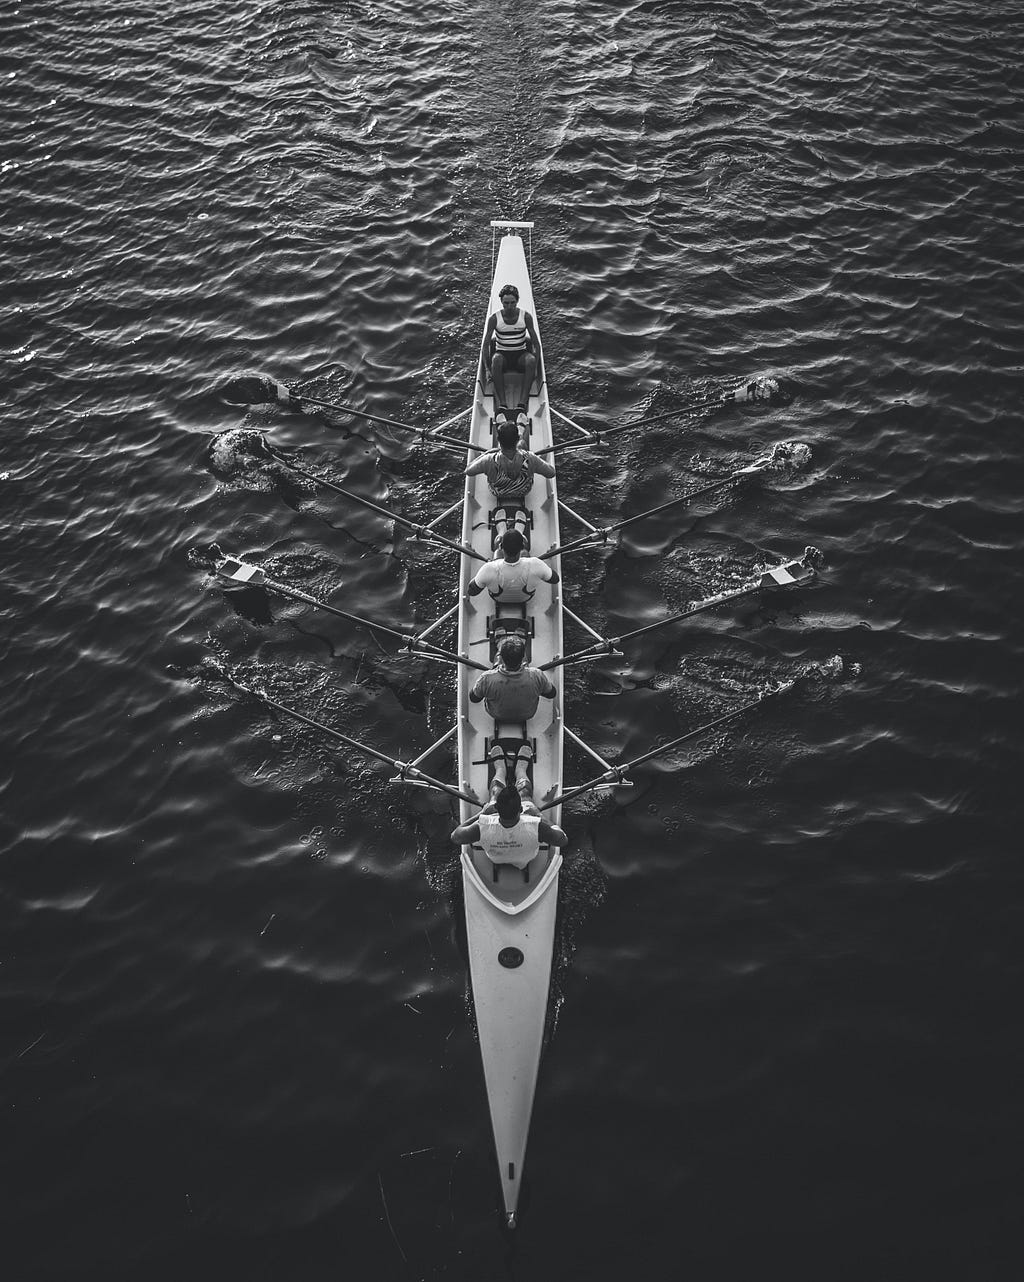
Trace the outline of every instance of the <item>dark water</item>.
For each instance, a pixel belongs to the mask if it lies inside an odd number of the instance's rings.
[[[1020,639],[1021,17],[1010,4],[480,3],[111,4],[3,2],[4,356],[2,901],[4,1276],[14,1279],[228,1279],[1015,1278],[1021,1275],[1022,882],[1019,857]],[[621,660],[574,671],[567,720],[614,760],[632,757],[811,665],[842,658],[840,676],[803,683],[730,729],[638,772],[635,792],[573,807],[552,1040],[541,1072],[518,1236],[501,1235],[490,1134],[457,934],[456,862],[445,799],[389,787],[387,772],[324,744],[232,694],[211,665],[260,677],[283,697],[398,756],[444,733],[451,707],[448,670],[400,658],[365,632],[295,605],[224,594],[189,554],[215,540],[375,618],[426,622],[448,603],[453,563],[341,499],[257,470],[218,476],[209,454],[216,433],[257,426],[349,488],[427,518],[459,497],[456,463],[394,430],[225,405],[216,390],[240,372],[270,373],[389,417],[435,424],[466,405],[490,274],[490,217],[535,219],[535,284],[555,405],[588,425],[673,409],[760,372],[795,381],[793,405],[707,411],[564,458],[562,496],[601,523],[644,509],[789,439],[811,446],[811,466],[629,530],[618,545],[565,562],[578,613],[620,633],[813,543],[828,557],[818,584],[646,637]],[[593,773],[572,758],[567,783]]]

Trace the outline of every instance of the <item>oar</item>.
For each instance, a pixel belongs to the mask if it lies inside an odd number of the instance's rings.
[[[426,429],[371,413],[348,404],[323,400],[293,392],[277,380],[268,377],[236,380],[236,389],[240,383],[244,389],[236,393],[249,399],[243,403],[255,404],[276,403],[289,404],[300,410],[305,405],[313,405],[341,412],[396,429],[417,434],[424,438],[429,435],[432,441],[439,441],[461,451],[468,448],[483,449],[458,438],[430,432]]]
[[[245,685],[220,668],[223,678],[238,690],[348,746],[355,749],[372,758],[388,764],[397,771],[400,779],[416,783],[422,786],[430,787],[473,805],[480,805],[480,800],[476,796],[465,793],[426,774],[410,763],[389,756],[324,724]]]
[[[606,527],[599,528],[540,554],[541,559],[547,559],[575,549],[606,542],[609,535],[630,525],[678,506],[690,503],[704,495],[724,487],[746,476],[757,474],[773,465],[780,447],[776,446],[771,453],[709,484],[641,513],[623,519]]]
[[[695,401],[682,408],[596,430],[591,441],[573,441],[558,443],[538,451],[539,455],[582,448],[591,443],[600,443],[608,437],[632,430],[687,416],[696,411],[722,404],[760,402],[783,406],[791,404],[793,397],[774,377],[758,376],[729,391]]]
[[[485,561],[487,557],[468,546],[454,541],[438,533],[428,525],[423,525],[409,520],[385,508],[362,496],[347,490],[294,462],[293,458],[276,449],[264,440],[264,445],[268,455],[285,466],[321,486],[346,498],[351,501],[391,520],[412,532],[419,539],[436,543],[473,558]]]
[[[363,626],[374,632],[381,632],[401,642],[408,652],[421,651],[428,657],[437,657],[482,671],[489,671],[488,666],[452,651],[423,640],[414,634],[406,633],[381,623],[349,612],[327,603],[293,586],[273,579],[260,568],[231,557],[224,557],[215,567],[215,572],[223,578],[235,584],[260,587],[291,599],[300,601],[336,616]]]
[[[622,783],[626,775],[633,768],[657,757],[665,755],[686,742],[705,734],[755,708],[768,699],[791,689],[797,682],[793,679],[763,693],[755,699],[696,729],[691,731],[620,766],[614,766],[599,776],[556,797],[538,808],[545,810],[562,804],[580,795],[604,784]]]
[[[612,638],[598,637],[597,642],[569,655],[551,660],[541,666],[542,670],[548,670],[561,666],[585,662],[603,655],[621,654],[620,646],[640,636],[651,633],[706,611],[756,594],[762,591],[798,585],[814,578],[816,569],[823,563],[822,553],[816,548],[808,545],[803,556],[766,571],[737,588],[692,604],[684,610],[652,623]],[[588,627],[591,635],[598,635]]]
[[[692,403],[686,407],[660,414],[656,416],[635,420],[605,428],[598,429],[596,435],[599,440],[631,430],[686,416],[697,410],[719,403],[719,397]],[[544,453],[571,447],[576,447],[587,442],[569,442],[562,446],[557,445],[537,453]]]

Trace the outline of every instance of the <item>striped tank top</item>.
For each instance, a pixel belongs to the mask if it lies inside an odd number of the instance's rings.
[[[528,461],[524,454],[518,449],[511,460],[500,450],[486,457],[485,471],[490,487],[496,496],[503,499],[522,498],[532,489],[534,477]]]
[[[526,338],[527,332],[522,309],[517,309],[514,323],[506,323],[502,310],[497,313],[495,336],[496,352],[517,352],[526,350]]]

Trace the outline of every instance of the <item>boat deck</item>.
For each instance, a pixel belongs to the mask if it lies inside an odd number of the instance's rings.
[[[470,974],[478,1033],[507,1225],[515,1222],[549,998],[561,852],[543,847],[525,870],[494,866],[481,849],[465,846],[461,852]],[[496,727],[482,702],[474,705],[468,696],[479,673],[460,665],[457,692],[459,788],[486,801],[489,791],[488,748],[496,737],[522,739],[524,726]],[[536,715],[524,724],[526,737],[536,746],[532,772],[534,800],[539,806],[561,791],[563,732],[561,667],[551,672],[556,701],[541,700]],[[495,623],[506,610],[485,593],[466,599],[467,590],[482,561],[464,555],[461,568],[458,650],[464,656],[492,665],[496,652]],[[532,600],[515,610],[522,615],[528,637],[527,659],[534,667],[563,654],[561,585],[540,584]],[[494,514],[498,505],[484,475],[466,478],[462,541],[489,561],[495,554]],[[499,290],[509,282],[518,288],[520,306],[536,317],[526,255],[520,234],[506,224],[495,261],[488,316],[500,309]],[[530,523],[528,552],[537,555],[559,545],[558,506],[554,480],[537,476],[525,501]],[[479,360],[469,441],[483,449],[494,449],[494,393],[488,379],[481,380]],[[542,363],[540,384],[529,390],[527,410],[531,421],[527,448],[535,452],[553,443]],[[460,822],[472,822],[479,808],[463,801]],[[550,822],[560,824],[560,806],[543,812]],[[468,462],[480,453],[470,450]]]

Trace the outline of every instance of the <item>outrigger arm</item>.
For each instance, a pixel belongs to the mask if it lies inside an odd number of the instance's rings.
[[[820,563],[821,555],[818,549],[808,546],[802,557],[765,571],[734,590],[721,593],[689,606],[684,610],[656,622],[612,638],[603,637],[565,606],[563,611],[597,640],[593,645],[541,665],[542,670],[594,660],[606,656],[619,656],[622,652],[618,647],[631,640],[694,616],[705,611],[754,595],[762,591],[804,583],[814,578],[816,564]]]
[[[607,761],[579,736],[568,727],[563,724],[563,733],[603,768],[605,772],[593,785],[595,790],[612,787],[615,783],[601,782],[608,775],[620,775],[619,769],[613,766]],[[634,786],[631,780],[621,777],[617,777],[615,782],[624,786],[630,787]]]
[[[415,634],[403,632],[388,625],[360,616],[324,602],[302,590],[274,579],[257,567],[232,557],[226,557],[215,566],[215,572],[221,577],[237,585],[257,586],[291,599],[297,600],[344,619],[389,636],[401,642],[404,649],[411,653],[418,652],[429,658],[434,658],[486,671],[486,665],[424,640],[426,633]],[[433,631],[434,624],[426,631]]]

